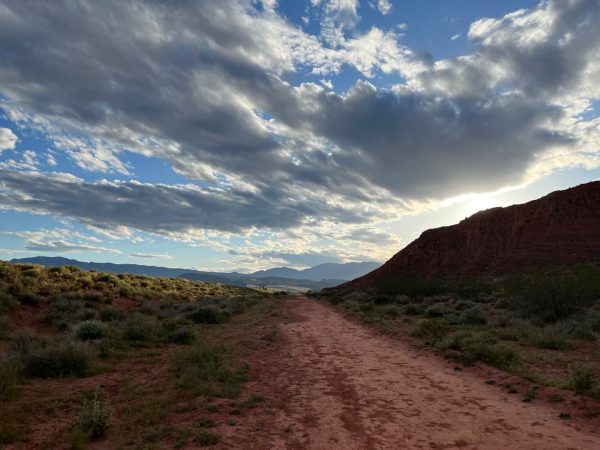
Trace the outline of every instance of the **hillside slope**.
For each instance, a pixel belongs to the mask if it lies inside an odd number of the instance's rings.
[[[36,264],[48,267],[74,266],[86,270],[93,270],[118,274],[132,274],[165,277],[180,277],[204,281],[215,282],[244,286],[248,284],[269,284],[294,285],[293,280],[300,280],[302,286],[311,289],[319,289],[325,286],[332,286],[361,276],[381,266],[381,263],[373,262],[327,263],[301,270],[284,267],[272,268],[251,273],[225,272],[209,272],[190,269],[132,264],[122,264],[95,262],[84,262],[62,257],[35,256],[27,258],[13,259],[11,263],[22,264]],[[267,279],[261,281],[256,279]]]
[[[447,276],[456,277],[509,272],[528,267],[551,264],[563,264],[600,259],[600,181],[595,181],[562,191],[557,191],[539,199],[523,204],[503,208],[499,207],[481,211],[455,225],[428,230],[394,256],[380,268],[362,277],[341,285],[342,290],[369,287],[382,280],[390,280],[407,276],[430,277]]]

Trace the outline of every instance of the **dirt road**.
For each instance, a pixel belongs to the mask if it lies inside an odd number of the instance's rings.
[[[268,395],[281,399],[274,407],[269,442],[262,442],[262,448],[335,449],[546,449],[600,449],[600,435],[594,433],[591,427],[573,420],[569,421],[558,418],[557,410],[541,402],[523,403],[523,395],[511,395],[498,386],[489,385],[476,373],[455,370],[453,365],[436,356],[412,348],[405,343],[379,335],[370,329],[344,317],[338,310],[309,299],[299,298],[288,301],[285,306],[289,319],[279,326],[277,360],[262,362],[262,382],[275,390]]]

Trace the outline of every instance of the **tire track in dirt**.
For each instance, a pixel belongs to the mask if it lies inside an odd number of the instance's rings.
[[[302,449],[528,449],[600,449],[600,436],[590,427],[559,419],[555,410],[542,403],[523,403],[520,397],[508,394],[488,385],[477,374],[456,371],[437,356],[419,353],[405,344],[379,335],[369,328],[353,322],[331,307],[306,298],[297,298],[285,302],[284,310],[291,320],[279,325],[279,340],[278,349],[272,361],[264,361],[266,367],[261,377],[271,390],[269,397],[275,400],[274,409],[268,441],[261,444],[262,448]]]

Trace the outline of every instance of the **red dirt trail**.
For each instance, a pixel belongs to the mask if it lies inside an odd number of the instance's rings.
[[[297,298],[285,302],[286,323],[280,324],[276,355],[263,361],[259,370],[263,389],[274,403],[268,436],[257,447],[247,441],[241,446],[249,448],[314,449],[545,449],[600,449],[600,436],[589,421],[559,419],[556,408],[542,402],[523,403],[521,395],[511,395],[497,386],[487,385],[484,378],[472,371],[456,371],[452,365],[438,357],[412,348],[404,342],[379,335],[372,330],[347,318],[338,310],[307,298]]]

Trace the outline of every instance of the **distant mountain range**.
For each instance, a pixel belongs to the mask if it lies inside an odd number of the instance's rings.
[[[311,280],[315,281],[328,280],[350,280],[363,275],[381,266],[381,264],[376,262],[353,262],[342,264],[330,263],[322,264],[302,270],[298,270],[285,267],[281,267],[255,272],[249,275],[258,278],[274,277]]]
[[[85,262],[62,257],[50,257],[38,256],[28,258],[14,259],[10,262],[17,263],[28,263],[54,267],[69,265],[86,270],[94,270],[119,274],[126,273],[152,276],[171,277],[180,277],[195,280],[221,283],[239,286],[262,286],[288,288],[295,288],[299,290],[315,290],[334,286],[363,275],[382,265],[376,262],[356,262],[341,264],[327,263],[303,270],[281,267],[244,274],[236,272],[206,272],[180,268],[168,268],[164,267],[133,264],[124,264]]]
[[[558,264],[562,265],[580,262],[600,261],[600,181],[595,181],[565,190],[553,192],[539,199],[523,204],[493,208],[479,212],[455,225],[426,230],[421,236],[395,255],[381,267],[368,274],[340,286],[342,290],[359,289],[412,276],[430,278],[472,276],[515,272],[527,268]]]

